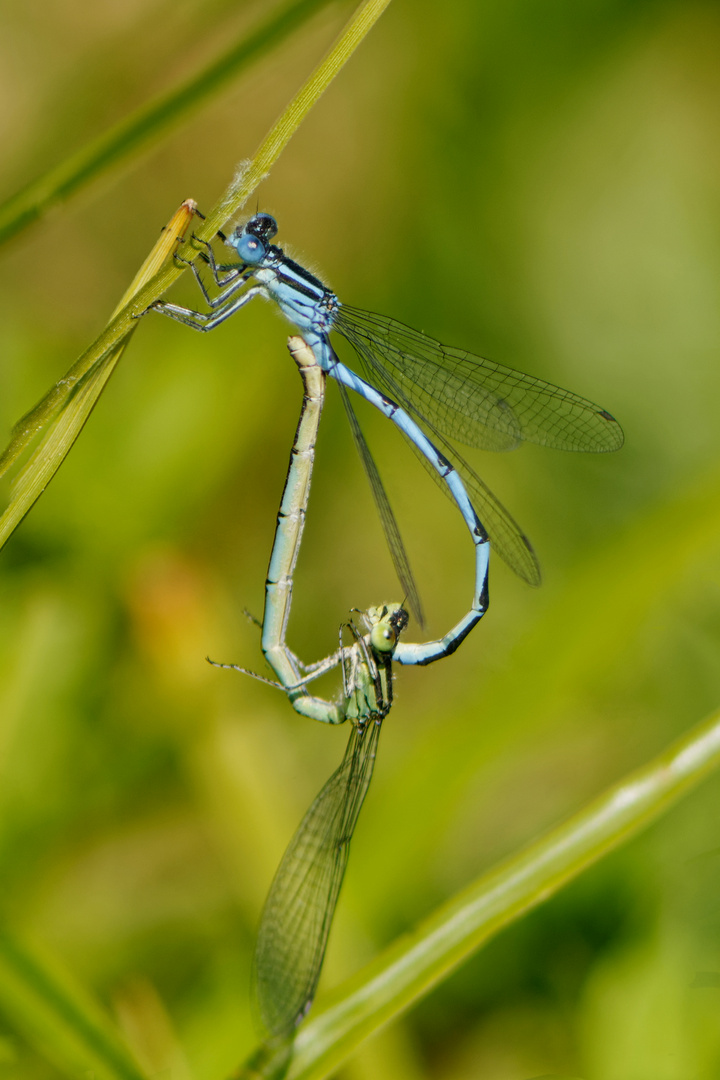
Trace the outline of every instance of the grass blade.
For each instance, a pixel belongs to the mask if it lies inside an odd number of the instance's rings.
[[[244,36],[202,70],[171,90],[153,99],[7,200],[0,208],[0,243],[6,241],[43,216],[50,208],[112,168],[118,167],[151,143],[156,145],[225,86],[311,17],[328,0],[292,0],[270,16],[248,36]]]
[[[645,827],[720,765],[720,710],[643,767],[625,777],[573,817],[490,872],[483,875],[335,992],[298,1031],[288,1080],[317,1080],[335,1071],[360,1042],[407,1009],[499,931],[548,898],[598,860]]]
[[[167,259],[164,265],[154,276],[147,272],[133,293],[124,297],[125,302],[98,337],[48,395],[16,425],[9,445],[0,457],[0,476],[4,473],[40,431],[49,424],[48,433],[18,479],[10,504],[0,519],[0,548],[4,544],[55,474],[88,418],[122,353],[126,340],[137,325],[136,318],[164,293],[183,271]],[[304,119],[383,13],[391,0],[366,0],[350,20],[340,37],[278,119],[251,161],[235,178],[197,233],[199,239],[209,241],[244,204],[267,173]],[[59,387],[60,403],[52,396]],[[69,417],[67,411],[69,402],[74,402]],[[65,384],[71,379],[69,394]]]
[[[233,215],[237,213],[264,178],[304,119],[348,61],[389,5],[390,0],[366,0],[357,10],[336,42],[292,100],[276,122],[245,169],[241,171],[218,204],[209,214],[205,226],[197,235],[210,241]]]
[[[83,355],[60,381],[54,385],[41,401],[15,425],[8,446],[0,457],[0,477],[8,470],[37,437],[41,435],[41,441],[15,482],[9,504],[0,518],[0,548],[4,544],[55,474],[83,427],[122,355],[134,326],[122,341],[94,358]],[[186,200],[173,216],[116,309],[115,315],[155,276],[174,251],[177,242],[185,233],[196,211],[194,200]]]
[[[146,1080],[107,1018],[94,1001],[78,988],[56,962],[4,929],[0,931],[0,1001],[3,1011],[25,1034],[29,1042],[73,1080],[82,1075],[92,1076],[96,1080]]]

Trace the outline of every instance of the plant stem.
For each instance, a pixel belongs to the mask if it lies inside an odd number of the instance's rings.
[[[402,1013],[497,933],[554,894],[583,871],[646,826],[720,765],[720,710],[649,763],[620,781],[567,821],[472,883],[330,996],[325,1007],[318,1010],[298,1031],[288,1080],[318,1080],[334,1071],[365,1038]]]

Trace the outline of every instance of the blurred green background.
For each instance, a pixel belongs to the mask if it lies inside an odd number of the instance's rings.
[[[690,0],[453,0],[397,0],[293,140],[259,194],[259,206],[279,218],[281,243],[353,304],[388,313],[443,340],[559,383],[600,403],[623,422],[627,443],[619,455],[575,457],[534,448],[471,459],[532,537],[545,572],[542,590],[529,590],[493,559],[490,613],[457,655],[442,665],[400,672],[371,792],[358,829],[322,985],[335,984],[464,883],[575,809],[715,707],[720,699],[720,399],[719,6]],[[152,1076],[204,1080],[227,1075],[254,1043],[248,980],[254,927],[275,866],[303,811],[341,757],[347,735],[297,718],[279,692],[205,664],[205,655],[260,668],[259,639],[242,608],[261,615],[266,566],[301,390],[284,346],[289,328],[260,303],[206,338],[151,315],[138,329],[119,370],[58,477],[0,556],[0,916],[50,946],[117,1016]],[[546,1076],[597,1080],[702,1080],[720,1075],[720,785],[713,779],[660,823],[495,941],[398,1024],[366,1045],[341,1074],[349,1080],[526,1080]],[[3,250],[0,265],[0,430],[2,437],[99,331],[174,208],[187,196],[209,208],[336,34],[350,8],[333,4],[174,137],[74,199]],[[269,6],[220,0],[133,0],[97,5],[69,0],[6,0],[0,42],[0,139],[4,197],[210,56]],[[397,598],[398,587],[336,394],[328,395],[289,642],[309,661],[331,651],[349,608]],[[458,516],[383,418],[360,411],[411,552],[433,634],[444,633],[471,598],[472,552]],[[0,1077],[43,1080],[61,1075],[0,1017]],[[172,298],[196,303],[191,283],[182,282]]]

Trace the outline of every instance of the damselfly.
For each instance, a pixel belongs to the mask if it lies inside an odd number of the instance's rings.
[[[324,371],[338,382],[357,442],[359,428],[346,391],[351,388],[395,423],[458,506],[471,533],[479,517],[494,547],[518,575],[536,585],[540,577],[536,556],[524,533],[472,468],[451,446],[451,438],[482,449],[511,450],[524,440],[559,449],[604,452],[618,449],[623,443],[622,429],[611,414],[582,397],[536,378],[447,346],[390,318],[344,305],[323,283],[270,242],[277,232],[276,220],[268,214],[259,212],[225,242],[237,252],[239,263],[219,264],[209,244],[202,251],[220,293],[210,296],[194,263],[190,264],[211,310],[206,313],[159,301],[153,308],[197,330],[209,332],[258,295],[275,301],[284,315],[300,330]],[[352,344],[367,379],[363,378],[340,361],[329,339],[334,330]],[[391,534],[389,540],[402,584],[412,592],[401,571],[402,558]],[[368,474],[378,501],[376,478],[371,467]],[[367,470],[369,460],[360,449]]]
[[[304,817],[284,855],[263,908],[255,951],[254,984],[259,1013],[266,1027],[276,1037],[290,1036],[312,1005],[348,859],[350,844],[372,776],[381,725],[393,702],[392,663],[394,658],[406,664],[426,664],[453,651],[480,619],[484,609],[475,608],[441,641],[409,645],[398,641],[409,619],[401,604],[385,604],[363,613],[364,634],[351,622],[347,625],[354,640],[322,661],[307,666],[287,647],[286,632],[291,608],[294,573],[302,537],[312,474],[314,449],[324,396],[325,377],[312,352],[300,338],[293,338],[288,345],[304,382],[303,404],[278,517],[267,582],[262,641],[265,656],[296,711],[332,725],[350,720],[352,729],[343,761],[321,790]],[[344,685],[339,700],[328,701],[310,694],[306,684],[340,666]],[[485,591],[488,543],[482,545],[484,573],[476,583],[475,596]]]

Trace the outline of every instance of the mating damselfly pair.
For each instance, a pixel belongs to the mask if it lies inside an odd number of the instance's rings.
[[[273,300],[304,336],[291,347],[305,384],[303,407],[280,510],[267,581],[261,648],[296,711],[333,725],[350,719],[353,728],[343,761],[310,807],[283,858],[266,901],[256,947],[256,992],[261,1018],[276,1039],[289,1039],[312,1005],[348,856],[349,846],[372,775],[380,727],[392,704],[392,660],[420,666],[445,657],[456,649],[487,609],[490,543],[519,575],[531,583],[539,582],[538,562],[523,532],[474,471],[450,446],[451,437],[487,449],[506,450],[526,440],[561,449],[607,451],[622,445],[622,431],[610,413],[565,390],[442,344],[391,319],[344,306],[328,288],[271,242],[278,230],[269,214],[256,214],[227,241],[241,259],[236,263],[219,263],[208,243],[200,251],[219,291],[211,296],[195,263],[190,264],[211,311],[205,313],[163,302],[154,308],[197,330],[209,332],[257,296]],[[441,640],[412,645],[398,640],[409,618],[401,604],[383,605],[365,613],[366,635],[350,624],[355,641],[318,664],[306,665],[287,647],[286,634],[292,597],[293,578],[305,518],[325,374],[338,383],[353,435],[370,483],[408,604],[420,620],[420,603],[396,523],[374,461],[360,429],[347,392],[351,388],[394,422],[459,508],[476,548],[475,582],[470,610]],[[338,664],[343,672],[343,695],[333,703],[310,694],[307,683]],[[339,359],[329,338],[335,330],[353,345],[367,378],[362,378]]]
[[[413,614],[422,622],[420,602],[396,524],[376,466],[363,437],[348,394],[351,389],[395,423],[430,472],[457,505],[477,549],[476,587],[472,608],[481,614],[486,605],[487,540],[518,575],[534,585],[541,579],[535,553],[520,527],[451,443],[453,439],[481,449],[510,450],[525,441],[563,450],[601,452],[617,450],[623,443],[622,430],[610,413],[574,393],[466,352],[449,347],[390,318],[346,306],[320,281],[271,242],[277,232],[276,220],[268,214],[259,212],[226,241],[240,259],[233,263],[218,262],[209,243],[200,251],[219,291],[211,296],[194,261],[190,265],[210,309],[207,313],[158,301],[153,308],[201,332],[213,330],[257,296],[273,300],[289,321],[298,328],[321,368],[336,381],[383,523],[396,570]],[[359,375],[339,359],[329,336],[335,331],[352,345],[366,378]]]
[[[351,406],[348,387],[373,404],[404,433],[432,475],[458,505],[476,548],[476,585],[484,581],[487,556],[485,541],[489,537],[495,550],[523,578],[534,585],[540,580],[538,561],[524,533],[475,472],[449,444],[452,439],[483,449],[509,450],[526,440],[557,449],[605,452],[622,446],[622,429],[609,413],[576,394],[460,350],[451,348],[392,319],[343,305],[322,282],[270,243],[278,228],[269,214],[256,214],[227,241],[241,259],[234,264],[217,263],[211,247],[204,243],[201,255],[212,271],[220,293],[211,298],[194,263],[190,263],[211,309],[207,314],[161,302],[151,306],[201,331],[214,328],[258,294],[274,300],[314,350],[319,364],[338,383],[362,462],[368,475],[408,606],[422,625],[420,604],[398,529],[376,467]],[[19,420],[0,459],[0,477],[35,443],[36,448],[13,487],[12,501],[0,519],[0,545],[5,542],[52,479],[83,427],[117,365],[122,345],[89,349],[30,411]],[[183,233],[197,209],[190,199],[174,217],[152,257],[157,261]],[[329,337],[335,330],[353,345],[367,378],[363,378],[338,359]],[[482,614],[487,600],[476,586],[471,609]],[[150,265],[124,298],[126,303],[151,273]],[[449,645],[461,639],[452,635]]]
[[[538,562],[522,530],[450,443],[451,438],[484,449],[509,450],[524,440],[567,450],[609,451],[622,445],[622,430],[610,414],[575,394],[440,343],[389,318],[346,306],[321,282],[272,243],[278,227],[269,214],[256,214],[227,241],[240,259],[232,264],[218,261],[207,243],[199,252],[219,291],[211,296],[195,263],[190,264],[210,308],[207,314],[167,303],[153,306],[197,330],[211,330],[258,295],[272,300],[302,333],[305,344],[298,348],[313,359],[307,365],[333,378],[339,387],[357,447],[370,482],[408,605],[421,622],[420,603],[396,523],[375,464],[352,407],[348,390],[355,391],[395,424],[458,507],[471,536],[475,553],[475,577],[470,611],[446,634],[436,641],[412,644],[399,640],[408,618],[401,604],[384,605],[366,612],[365,631],[352,628],[353,640],[324,661],[305,667],[285,643],[295,565],[309,489],[311,465],[303,477],[299,460],[289,474],[271,562],[262,642],[265,655],[296,710],[327,723],[351,722],[353,729],[343,762],[310,808],[284,859],[269,898],[258,944],[257,981],[261,1011],[270,1029],[282,1037],[295,1029],[313,1000],[353,832],[372,774],[380,726],[392,703],[392,661],[422,666],[452,653],[485,613],[488,601],[487,578],[490,545],[529,583],[539,582]],[[18,426],[0,465],[10,465],[38,431],[60,416],[50,449],[57,467],[84,423],[116,359],[109,355],[90,368],[75,367]],[[311,679],[339,664],[343,672],[343,691],[338,701],[326,701],[309,693]],[[338,357],[329,336],[335,331],[353,346],[366,377],[357,374]],[[319,409],[305,433],[308,450],[312,451]],[[43,475],[28,472],[28,504]]]

